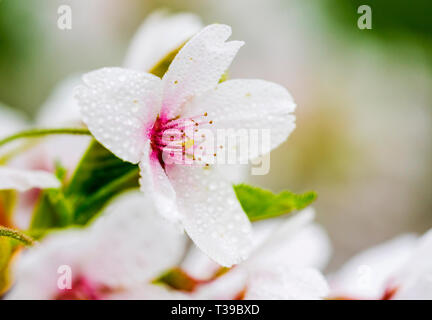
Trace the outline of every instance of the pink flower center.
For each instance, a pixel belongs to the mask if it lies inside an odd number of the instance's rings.
[[[167,161],[185,164],[187,159],[190,160],[195,160],[195,152],[199,147],[199,142],[202,142],[206,135],[198,133],[204,125],[213,124],[213,120],[208,120],[206,112],[205,114],[187,118],[180,118],[168,119],[158,116],[150,132],[150,136],[152,151],[152,157],[158,160],[164,169]]]
[[[84,277],[80,277],[72,283],[72,289],[64,289],[59,292],[55,298],[57,300],[100,300],[107,294],[112,291],[105,286],[101,285],[97,285],[91,282]]]

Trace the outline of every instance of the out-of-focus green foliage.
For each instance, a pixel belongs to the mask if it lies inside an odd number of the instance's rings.
[[[317,196],[316,192],[308,192],[299,195],[288,191],[283,191],[279,194],[275,194],[270,191],[243,184],[233,186],[237,196],[237,197],[243,209],[251,221],[255,221],[277,217],[291,212],[295,210],[300,210],[306,207],[316,200]]]
[[[67,199],[66,199],[62,190],[45,190],[41,195],[37,206],[32,218],[30,230],[40,230],[57,227],[65,227],[73,222],[73,215],[72,208]]]
[[[10,286],[10,277],[9,270],[10,260],[12,256],[13,252],[13,248],[12,243],[10,238],[4,237],[0,237],[0,298],[3,293],[7,291]]]
[[[0,190],[0,225],[8,227],[12,226],[11,219],[15,205],[16,201],[16,192],[12,190]]]
[[[374,0],[370,1],[358,0],[346,0],[342,1],[336,0],[325,0],[326,6],[330,14],[337,18],[339,22],[343,24],[345,30],[361,32],[357,25],[357,20],[360,15],[356,10],[362,5],[368,5],[372,8],[373,26],[374,34],[382,36],[398,36],[398,34],[403,34],[415,37],[420,37],[432,42],[432,22],[431,18],[432,10],[432,2],[428,0],[416,0],[411,2],[399,0]]]
[[[186,273],[181,269],[176,267],[168,270],[152,282],[155,284],[162,284],[167,285],[172,288],[176,290],[180,290],[188,292],[192,292],[201,282],[193,278]]]
[[[35,16],[36,6],[41,5],[38,1],[16,0],[0,0],[0,96],[4,102],[8,102],[12,105],[18,104],[28,96],[27,89],[32,88],[31,77],[32,70],[36,67],[37,61],[36,57],[40,54],[41,45],[43,38]]]
[[[9,289],[12,283],[10,270],[11,262],[15,252],[20,248],[21,244],[28,246],[34,243],[33,239],[27,235],[17,230],[4,227],[0,225],[0,297]]]
[[[35,20],[33,17],[31,9],[34,3],[33,2],[18,0],[0,0],[0,67],[10,69],[15,68],[30,60],[34,54],[33,49],[38,40],[35,36]]]
[[[321,2],[330,18],[328,21],[336,22],[339,30],[348,33],[353,40],[357,40],[363,37],[373,37],[385,45],[393,42],[406,41],[412,41],[424,49],[432,59],[432,1],[428,0],[403,1],[401,0],[371,0],[367,1],[359,0],[326,0]],[[369,5],[372,10],[372,30],[360,30],[357,25],[357,21],[360,15],[357,11],[361,5]]]

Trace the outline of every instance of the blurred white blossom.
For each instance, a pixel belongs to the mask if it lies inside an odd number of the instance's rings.
[[[139,191],[121,195],[113,201],[89,227],[80,229],[73,228],[55,232],[44,238],[42,242],[22,253],[15,264],[15,285],[7,296],[8,299],[60,299],[64,298],[87,299],[110,299],[112,295],[125,296],[129,290],[133,292],[139,289],[148,288],[149,299],[152,291],[160,295],[166,290],[162,287],[153,288],[150,281],[163,271],[179,262],[186,248],[186,237],[173,227],[155,214],[152,202]],[[72,289],[61,289],[57,287],[58,268],[65,265],[72,269]]]
[[[420,237],[413,235],[403,235],[376,247],[369,249],[353,258],[348,262],[337,272],[329,277],[332,290],[331,296],[352,299],[432,299],[432,261],[430,253],[432,249],[432,230]]]

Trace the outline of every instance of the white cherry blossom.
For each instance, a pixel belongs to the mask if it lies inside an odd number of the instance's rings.
[[[139,292],[141,297],[150,299],[175,297],[180,299],[181,293],[174,294],[162,286],[151,285],[151,281],[166,269],[178,263],[184,253],[186,245],[186,237],[178,233],[174,226],[167,224],[155,212],[151,201],[138,191],[133,191],[117,197],[101,214],[91,226],[81,229],[71,229],[55,232],[45,238],[34,247],[27,249],[14,265],[15,284],[7,296],[8,299],[60,299],[64,298],[99,299],[115,299],[130,298],[129,294],[135,295]],[[62,274],[58,272],[60,266],[70,267],[72,288],[58,288],[58,280]]]
[[[329,289],[326,280],[319,270],[325,267],[330,257],[330,243],[326,232],[316,224],[311,224],[315,212],[309,207],[286,221],[278,219],[261,222],[254,226],[254,249],[248,260],[236,266],[221,276],[205,285],[198,287],[193,296],[199,299],[234,299],[238,298],[249,299],[322,299],[328,295]],[[206,279],[211,279],[218,269],[216,265],[197,251],[193,249],[182,264],[182,269],[194,278],[206,282]]]
[[[133,69],[148,71],[159,61],[199,31],[202,27],[199,17],[189,13],[169,14],[163,11],[158,11],[149,16],[137,32],[128,50],[124,65]],[[39,109],[34,123],[27,121],[23,115],[15,110],[8,108],[0,103],[0,138],[13,134],[21,130],[29,129],[33,126],[45,128],[79,127],[83,126],[79,107],[75,97],[75,88],[80,83],[82,75],[75,74],[67,77],[56,85],[46,100]],[[8,166],[19,169],[46,171],[53,172],[55,168],[55,161],[59,161],[68,171],[70,176],[87,148],[90,138],[86,136],[73,136],[61,135],[46,137],[31,147],[27,147],[25,152],[17,155],[8,162]],[[14,225],[24,229],[28,227],[36,198],[33,193],[23,193],[18,198],[16,209],[13,219]],[[6,154],[24,141],[18,141],[9,145],[3,146],[0,151],[0,155]]]
[[[271,131],[271,144],[259,152],[251,152],[245,157],[253,158],[269,151],[284,141],[295,127],[293,113],[295,105],[289,92],[279,85],[261,80],[231,80],[218,84],[222,75],[228,68],[243,42],[239,41],[226,41],[232,32],[230,26],[214,24],[205,28],[186,43],[176,56],[162,79],[147,73],[121,68],[105,68],[86,74],[83,78],[85,85],[76,90],[84,122],[97,140],[121,159],[141,165],[141,190],[152,195],[159,212],[168,219],[180,223],[198,247],[221,265],[228,266],[238,263],[248,256],[251,240],[251,225],[237,200],[230,183],[220,173],[218,167],[208,165],[218,152],[201,148],[206,132],[215,132],[221,129],[265,129]],[[185,133],[191,130],[197,139],[193,139]],[[220,144],[221,149],[227,146]]]
[[[331,296],[349,299],[432,299],[432,261],[430,253],[432,249],[432,231],[429,231],[421,237],[411,234],[406,234],[372,248],[368,249],[352,258],[337,272],[329,277],[332,290]]]

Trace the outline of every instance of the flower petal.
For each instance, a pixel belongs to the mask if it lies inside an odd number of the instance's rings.
[[[244,292],[247,282],[248,278],[248,274],[246,270],[239,265],[214,280],[199,286],[193,294],[194,299],[203,300],[236,300],[240,298]]]
[[[8,295],[7,299],[52,299],[62,292],[57,286],[57,282],[61,275],[57,272],[60,266],[65,265],[71,268],[73,281],[78,279],[83,278],[98,287],[106,288],[103,294],[126,292],[145,285],[166,269],[178,263],[183,254],[186,247],[186,237],[155,213],[152,203],[149,198],[137,191],[132,191],[120,196],[113,201],[90,227],[79,229],[72,229],[55,232],[46,237],[37,246],[30,248],[19,257],[14,268],[16,276],[16,284]]]
[[[256,272],[250,275],[245,296],[245,300],[317,300],[325,298],[328,294],[329,290],[327,283],[323,275],[317,270],[310,268],[288,268],[275,266],[272,271],[266,270],[262,272]]]
[[[215,262],[202,252],[199,248],[195,246],[191,246],[188,251],[180,267],[184,271],[193,278],[201,280],[207,280],[212,278],[217,272],[221,268],[220,265]]]
[[[10,189],[15,190],[22,192],[35,188],[47,189],[50,188],[59,188],[61,184],[59,180],[52,174],[44,171],[34,170],[26,170],[16,169],[12,168],[0,167],[0,190],[6,190]]]
[[[170,181],[160,163],[157,156],[151,148],[149,142],[147,142],[144,148],[144,155],[139,164],[140,170],[140,189],[145,194],[151,196],[154,200],[154,204],[157,210],[162,216],[170,221],[175,223],[179,222],[179,216],[176,201],[176,193],[172,186]]]
[[[341,269],[334,274],[330,275],[330,284],[332,288],[332,297],[345,297],[359,299],[380,299],[395,274],[409,259],[417,242],[417,236],[410,234],[406,234],[364,251],[350,259]]]
[[[69,229],[48,236],[41,242],[23,252],[14,262],[13,267],[15,284],[5,298],[12,300],[19,299],[43,300],[52,299],[60,292],[57,283],[58,279],[61,275],[57,273],[60,266],[67,266],[71,268],[73,277],[76,272],[79,277],[80,262],[88,245],[90,239],[88,230],[83,230]]]
[[[249,220],[243,211],[236,197],[231,184],[222,178],[216,169],[207,167],[168,166],[166,170],[177,196],[177,204],[185,230],[198,247],[211,258],[220,264],[228,267],[238,263],[245,259],[249,254],[251,247],[252,228]]]
[[[106,298],[109,300],[189,300],[190,296],[185,293],[181,291],[176,291],[161,285],[155,284],[147,284],[143,285],[140,285],[125,291],[121,291],[111,294]]]
[[[0,138],[6,137],[26,128],[28,126],[28,122],[22,114],[8,107],[7,107],[0,103]]]
[[[179,232],[172,224],[168,223],[158,215],[154,207],[152,199],[138,191],[133,191],[119,197],[105,210],[102,217],[95,222],[93,234],[94,239],[92,250],[89,250],[90,255],[84,263],[85,275],[94,281],[100,282],[112,287],[131,287],[148,282],[170,267],[178,264],[185,251],[187,238],[184,233]],[[91,252],[100,252],[96,259]]]
[[[253,223],[253,249],[249,258],[240,265],[245,271],[252,272],[256,268],[271,270],[276,265],[282,263],[286,265],[304,267],[323,267],[329,256],[329,241],[324,231],[317,225],[312,225],[314,214],[313,208],[308,208],[289,218],[277,218],[265,220]],[[181,268],[193,277],[202,280],[206,280],[211,278],[216,272],[221,267],[194,246],[189,250],[187,255],[181,264]],[[240,266],[236,266],[236,271]]]
[[[187,100],[216,86],[222,75],[228,68],[239,49],[243,45],[243,41],[235,41],[225,42],[231,34],[231,29],[228,25],[213,24],[205,28],[190,40],[186,44],[175,57],[163,79],[164,83],[164,97],[163,101],[162,114],[169,118],[173,118],[179,115],[182,107]]]
[[[238,79],[224,82],[202,95],[193,99],[186,105],[184,117],[189,117],[206,114],[206,123],[199,126],[200,130],[212,130],[213,136],[217,138],[216,143],[211,143],[218,157],[226,157],[225,152],[233,152],[238,153],[238,160],[252,159],[269,152],[285,141],[290,134],[295,128],[295,117],[292,113],[296,106],[289,92],[283,87],[274,83],[255,79]],[[221,140],[220,136],[222,129],[227,138]],[[206,150],[206,154],[211,158],[214,152]],[[242,135],[247,134],[246,139],[242,140]],[[253,128],[256,132],[252,133]]]
[[[430,253],[432,249],[432,230],[430,230],[422,236],[417,242],[409,258],[399,270],[392,280],[396,280],[394,284],[395,288],[397,289],[394,298],[403,300],[410,299],[417,299],[428,300],[432,299],[432,272],[431,274],[432,266],[432,258]]]
[[[313,218],[313,208],[307,208],[295,216],[290,218],[265,220],[254,224],[254,235],[262,233],[267,234],[264,238],[263,243],[258,247],[253,256],[245,263],[251,268],[257,267],[271,269],[274,265],[281,264],[293,267],[311,267],[320,269],[324,268],[329,260],[331,253],[331,246],[329,238],[327,234],[323,228],[317,224],[306,223],[307,221],[306,216],[310,214]]]
[[[82,126],[81,117],[79,107],[75,97],[75,88],[81,83],[81,75],[72,75],[60,82],[54,89],[48,98],[43,104],[39,110],[36,120],[37,125],[48,128],[70,126]]]
[[[80,105],[83,120],[97,140],[121,159],[137,164],[141,159],[148,132],[152,127],[160,108],[161,94],[161,83],[160,79],[150,74],[119,68],[103,68],[84,75],[83,79],[86,85],[78,88],[76,96]]]
[[[194,14],[186,13],[180,13],[172,15],[164,11],[157,11],[148,17],[136,33],[128,50],[124,64],[126,68],[144,71],[148,71],[169,53],[177,48],[190,38],[202,28],[202,24],[200,18]]]

